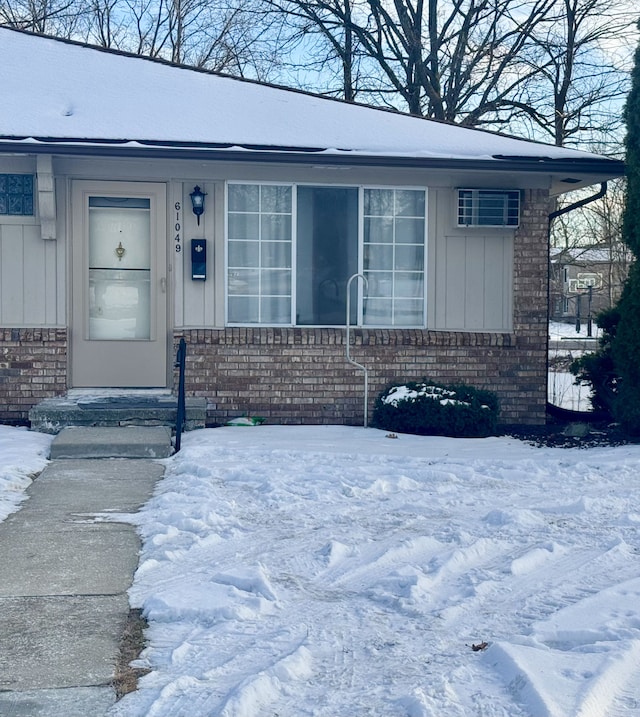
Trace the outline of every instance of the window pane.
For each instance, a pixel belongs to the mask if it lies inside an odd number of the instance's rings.
[[[358,192],[357,188],[332,187],[298,187],[297,194],[298,221],[297,226],[296,305],[297,323],[304,325],[344,325],[346,321],[346,287],[349,277],[358,271]],[[357,316],[356,287],[352,285],[351,320],[356,324]]]
[[[259,212],[259,185],[235,185],[231,184],[228,188],[228,205],[229,211],[252,212]]]
[[[365,189],[364,194],[364,216],[384,216],[391,217],[394,213],[394,190],[390,189]]]
[[[291,270],[280,270],[266,269],[261,271],[261,295],[272,295],[289,296],[291,292]]]
[[[423,324],[423,302],[415,300],[396,299],[394,303],[394,311],[393,322],[395,326],[419,326]]]
[[[419,297],[423,297],[423,274],[420,272],[396,272],[395,281],[395,296],[404,298]]]
[[[394,280],[393,272],[390,271],[386,272],[369,272],[365,274],[368,280],[368,285],[366,289],[366,296],[373,297],[393,297],[393,292]]]
[[[405,243],[424,244],[424,220],[420,219],[413,219],[403,218],[396,220],[396,230],[395,241],[398,243]]]
[[[425,217],[425,195],[424,191],[410,190],[396,190],[395,195],[396,204],[395,205],[395,212],[396,216]]]
[[[264,213],[291,213],[292,208],[291,203],[291,186],[274,186],[264,185],[261,189],[261,211]]]
[[[414,246],[408,245],[406,246],[397,246],[395,252],[395,270],[423,270],[423,260],[424,250],[422,246]]]
[[[393,262],[393,245],[368,245],[364,247],[364,266],[365,270],[383,270],[392,268]]]
[[[247,240],[252,239],[257,240],[259,237],[258,231],[259,223],[259,215],[255,214],[229,214],[228,221],[228,234],[230,240]]]
[[[364,239],[365,243],[393,243],[393,219],[389,218],[364,218]]]
[[[235,323],[257,323],[259,320],[259,299],[256,297],[230,297],[228,300],[228,313],[229,321]]]
[[[264,240],[274,240],[291,241],[291,215],[262,214],[261,222],[262,228],[262,233],[261,238]]]
[[[291,244],[284,242],[261,242],[261,266],[275,268],[290,268],[291,264]]]
[[[231,241],[229,244],[229,267],[257,267],[259,260],[259,242],[255,241]]]
[[[278,324],[287,324],[291,323],[291,303],[288,297],[284,298],[276,297],[266,297],[261,300],[261,323]]]
[[[370,325],[392,325],[392,315],[393,303],[391,299],[375,299],[367,298],[364,302],[364,323]]]
[[[236,269],[229,272],[228,281],[228,289],[229,295],[249,295],[257,293],[259,274],[258,270],[254,269]]]

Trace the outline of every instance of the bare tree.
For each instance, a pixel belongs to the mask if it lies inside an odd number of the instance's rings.
[[[310,49],[318,70],[329,81],[340,75],[342,81],[334,86],[345,99],[358,98],[403,109],[416,114],[473,126],[509,130],[562,144],[614,129],[619,122],[610,104],[623,97],[628,77],[612,53],[613,44],[632,26],[632,17],[620,11],[616,0],[262,0],[271,11],[288,15],[297,44],[295,57]],[[324,41],[324,63],[318,63],[319,40]],[[340,63],[342,73],[328,71],[331,62]],[[311,68],[305,56],[305,69]]]
[[[41,34],[60,35],[66,37],[73,33],[83,12],[82,8],[78,0],[0,0],[0,24]]]
[[[619,147],[621,140],[618,132],[622,124],[621,102],[628,89],[628,76],[624,62],[617,49],[623,46],[632,27],[630,16],[619,4],[608,0],[557,0],[555,12],[536,28],[533,37],[535,43],[534,50],[529,59],[531,66],[539,70],[524,88],[521,103],[522,115],[531,123],[530,134],[549,140],[560,146],[578,141],[582,144],[601,144],[604,136],[618,133],[613,143]],[[630,45],[625,56],[631,58]]]
[[[90,0],[89,4],[77,0],[0,0],[0,23],[20,29],[93,43],[97,45],[211,70],[224,71],[237,75],[264,78],[278,61],[278,54],[272,51],[274,23],[269,29],[256,20],[256,9],[252,0],[238,0],[236,6],[226,0]]]

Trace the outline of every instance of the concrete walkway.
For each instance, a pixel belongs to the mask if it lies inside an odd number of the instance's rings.
[[[166,428],[76,428],[66,429],[54,439],[51,463],[27,490],[29,499],[0,525],[0,717],[101,717],[115,701],[113,682],[120,641],[129,611],[127,592],[137,565],[140,543],[134,527],[125,523],[95,521],[96,513],[134,513],[151,497],[156,481],[163,476],[163,466],[147,458],[170,455],[170,434]]]

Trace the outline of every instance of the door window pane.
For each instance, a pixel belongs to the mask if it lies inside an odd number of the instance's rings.
[[[89,197],[89,340],[151,340],[150,275],[151,237],[150,200],[146,198],[102,197]]]

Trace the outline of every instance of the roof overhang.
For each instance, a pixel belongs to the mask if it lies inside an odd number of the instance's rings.
[[[559,194],[625,175],[624,161],[594,155],[583,158],[554,158],[542,156],[520,156],[500,155],[484,158],[425,156],[406,156],[394,154],[374,154],[348,150],[331,150],[315,147],[277,147],[253,145],[240,146],[227,144],[163,142],[128,140],[21,137],[0,137],[0,152],[18,154],[53,154],[69,156],[187,160],[269,164],[318,165],[329,167],[370,167],[483,172],[544,174],[551,178],[552,194]]]

